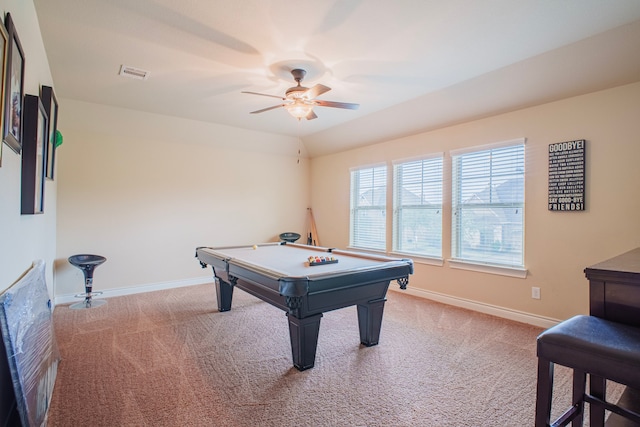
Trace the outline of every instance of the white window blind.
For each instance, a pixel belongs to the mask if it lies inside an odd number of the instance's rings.
[[[443,156],[434,157],[394,164],[394,186],[393,251],[413,253],[424,256],[437,257],[442,257],[442,199],[443,177]]]
[[[387,169],[387,165],[351,170],[351,195],[350,246],[366,249],[386,250],[386,197]]]
[[[481,148],[476,151],[465,150],[461,153],[452,152],[452,257],[458,260],[491,264],[520,268],[524,266],[524,138],[508,145],[501,144],[493,148]]]

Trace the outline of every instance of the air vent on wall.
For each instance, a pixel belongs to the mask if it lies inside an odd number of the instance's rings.
[[[141,80],[146,80],[150,74],[148,71],[128,66],[122,65],[120,69],[119,75]]]

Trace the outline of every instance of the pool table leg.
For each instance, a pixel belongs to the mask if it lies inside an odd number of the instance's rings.
[[[217,277],[216,276],[215,281],[218,309],[220,312],[229,311],[231,308],[233,293],[234,286],[233,286]]]
[[[322,318],[322,313],[304,318],[298,318],[287,312],[289,327],[293,361],[294,366],[301,371],[314,367],[321,316]]]
[[[366,304],[358,304],[357,309],[361,344],[368,346],[378,345],[381,328],[384,306],[386,298],[378,300],[370,301]]]

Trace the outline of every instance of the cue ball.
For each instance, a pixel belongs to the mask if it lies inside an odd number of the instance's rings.
[[[257,245],[253,245],[253,249],[255,250],[259,247]]]

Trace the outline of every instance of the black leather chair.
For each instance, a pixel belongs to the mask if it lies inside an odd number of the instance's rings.
[[[590,404],[590,427],[604,426],[605,410],[611,411],[640,425],[640,414],[606,401],[606,379],[640,390],[640,328],[591,316],[579,315],[564,321],[540,334],[537,339],[538,373],[535,427],[555,427],[566,426],[571,422],[573,427],[583,426],[585,402]],[[554,363],[573,369],[573,383],[572,406],[551,424],[550,419],[553,385]],[[589,374],[589,393],[586,389],[586,378]]]

